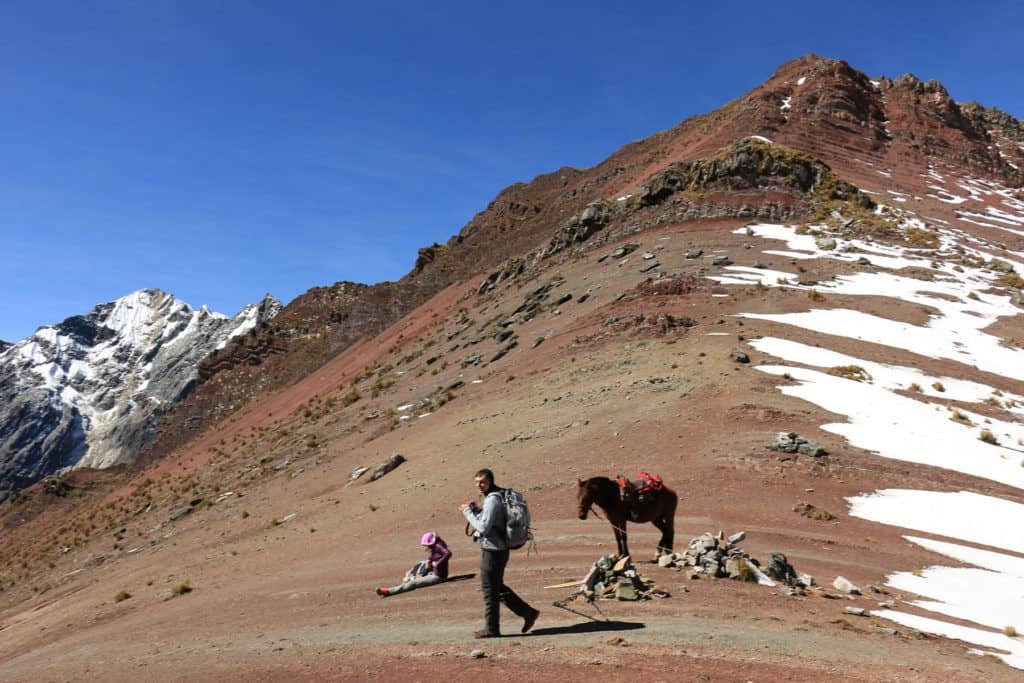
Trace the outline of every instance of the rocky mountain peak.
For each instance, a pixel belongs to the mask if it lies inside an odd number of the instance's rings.
[[[0,494],[25,486],[58,469],[77,466],[103,467],[129,461],[149,444],[161,415],[190,392],[197,380],[199,362],[216,349],[273,318],[283,306],[270,295],[230,317],[202,308],[197,311],[168,293],[154,289],[144,289],[96,306],[87,314],[68,317],[56,325],[40,327],[31,337],[9,346],[0,358]]]

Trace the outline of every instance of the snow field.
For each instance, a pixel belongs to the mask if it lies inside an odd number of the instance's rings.
[[[1005,408],[1021,415],[1021,395],[995,394],[991,386],[952,377],[932,377],[914,368],[877,363],[771,336],[749,342],[755,349],[791,362],[823,368],[857,364],[871,376],[863,383],[810,368],[779,365],[757,365],[758,370],[797,381],[778,389],[847,418],[846,422],[822,425],[822,429],[843,436],[853,445],[884,457],[928,465],[984,478],[1024,490],[1024,457],[1015,445],[1024,438],[1021,422],[993,419],[970,410],[951,410],[941,403],[950,400],[968,403],[996,400]],[[926,325],[918,326],[847,309],[819,309],[793,314],[740,314],[750,318],[775,321],[819,332],[893,347],[936,358],[946,358],[1024,382],[1024,355],[983,330],[1002,317],[1021,314],[1007,297],[984,293],[995,283],[998,273],[915,257],[902,248],[838,239],[837,250],[820,250],[812,235],[797,235],[792,227],[776,225],[752,225],[756,235],[785,241],[789,251],[764,252],[796,258],[827,258],[850,261],[866,254],[874,266],[893,271],[911,267],[930,271],[930,279],[920,279],[893,272],[862,272],[816,285],[822,292],[859,296],[885,296],[925,307],[932,312]],[[1000,633],[1005,626],[1024,630],[1024,558],[923,537],[907,537],[912,543],[975,567],[930,567],[914,572],[897,572],[886,578],[890,586],[922,596],[909,604],[932,613],[978,624],[975,628],[896,610],[882,610],[871,613],[903,625],[971,643],[978,654],[995,654],[1012,666],[1024,669],[1024,641]],[[1024,554],[1024,504],[968,492],[888,490],[851,499],[851,515]],[[795,274],[729,267],[727,275],[710,278],[724,284],[762,284],[768,286],[795,286]],[[948,252],[970,236],[954,228],[939,229],[941,251]],[[982,428],[990,430],[999,442],[994,444],[979,440]],[[963,251],[987,259],[992,255],[976,248]],[[972,196],[988,189],[969,185]],[[903,224],[924,226],[912,218]],[[945,182],[933,169],[930,177]],[[849,246],[862,253],[843,252]]]

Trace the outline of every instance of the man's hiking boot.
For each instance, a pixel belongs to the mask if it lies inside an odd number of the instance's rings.
[[[386,597],[390,595],[390,589],[383,587],[378,587],[375,592],[381,597]]]
[[[473,636],[475,639],[492,638],[500,637],[500,633],[493,633],[485,629],[473,632]]]
[[[526,633],[531,630],[535,623],[541,611],[534,609],[528,615],[524,617],[524,624],[521,631],[522,633]]]

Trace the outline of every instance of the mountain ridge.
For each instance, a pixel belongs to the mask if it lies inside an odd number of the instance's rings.
[[[739,138],[760,135],[822,160],[848,181],[873,192],[884,191],[886,159],[932,158],[936,163],[971,162],[972,167],[1022,186],[1024,177],[1011,163],[1024,168],[1024,144],[997,148],[995,155],[983,143],[988,132],[977,127],[993,119],[1004,121],[1007,141],[1016,141],[1021,121],[981,108],[971,108],[972,115],[952,117],[972,132],[947,141],[933,131],[920,141],[906,128],[960,110],[938,83],[906,76],[874,82],[845,62],[807,55],[781,65],[765,83],[710,113],[693,116],[671,128],[627,144],[595,166],[582,170],[566,167],[506,186],[449,241],[421,248],[413,269],[398,281],[356,286],[351,283],[312,289],[289,304],[281,318],[251,340],[234,342],[209,365],[195,393],[167,418],[152,457],[168,453],[202,431],[205,426],[240,407],[259,392],[288,386],[357,340],[373,336],[443,288],[523,254],[544,241],[591,202],[626,193],[670,163],[709,156]],[[911,177],[899,179],[910,189],[927,192],[926,182]],[[895,122],[884,118],[886,96],[894,99]],[[829,142],[803,132],[817,128],[828,129]],[[257,373],[251,364],[258,357],[262,363]]]

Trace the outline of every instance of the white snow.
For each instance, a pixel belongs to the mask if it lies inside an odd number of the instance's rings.
[[[797,86],[801,86],[806,82],[807,78],[806,76],[801,76],[797,81]]]
[[[774,144],[772,140],[766,137],[758,135],[753,135],[749,138],[770,144]]]
[[[790,362],[794,362],[826,368],[854,365],[861,366],[870,376],[873,384],[891,390],[905,390],[916,384],[921,395],[951,401],[970,403],[981,403],[994,396],[994,389],[988,385],[946,376],[931,376],[915,368],[877,363],[818,347],[778,338],[766,337],[748,342],[751,346],[760,352],[778,357]],[[1010,405],[1011,410],[1024,413],[1024,396],[1003,392],[998,398],[1003,403],[1020,405]],[[942,386],[943,392],[933,388],[937,382]]]
[[[1011,448],[984,443],[979,438],[981,428],[954,421],[944,406],[898,395],[883,386],[853,380],[808,369],[777,365],[759,365],[757,370],[776,375],[787,375],[799,383],[779,386],[780,392],[815,404],[830,412],[847,416],[847,422],[823,424],[820,429],[843,436],[854,446],[878,453],[882,457],[928,465],[989,479],[1024,489],[1024,469],[1020,465],[1021,456]],[[998,434],[1009,433],[1013,439],[1024,437],[1024,427],[1016,423],[994,421],[985,427]]]
[[[869,613],[873,616],[882,617],[916,630],[963,641],[986,648],[985,650],[970,650],[975,654],[994,654],[1014,668],[1024,669],[1024,641],[1018,638],[1011,638],[1002,634],[975,628],[967,627],[936,619],[911,614],[895,610],[877,610]]]
[[[791,97],[787,95],[782,101],[780,106],[780,110],[785,113],[789,111],[791,107]]]
[[[900,527],[967,541],[1024,554],[1024,505],[1007,500],[966,491],[949,492],[903,489],[886,489],[849,499],[851,516]]]

